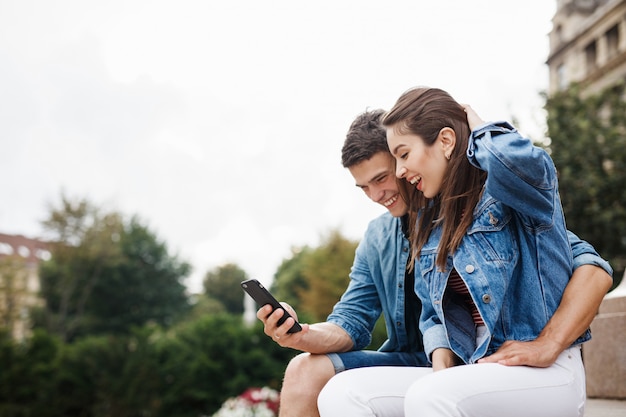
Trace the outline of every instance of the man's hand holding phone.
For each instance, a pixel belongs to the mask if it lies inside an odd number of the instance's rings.
[[[308,331],[308,324],[300,325],[297,321],[297,315],[291,306],[286,303],[279,303],[259,281],[254,279],[250,279],[241,283],[242,288],[261,306],[257,312],[257,316],[264,324],[264,333],[282,346],[291,347],[287,341],[297,334],[299,336]]]
[[[275,309],[268,305],[262,306],[257,312],[257,316],[264,324],[264,333],[282,346],[287,347],[296,347],[291,344],[300,339],[302,335],[308,332],[308,324],[299,324],[297,321],[297,315],[291,306],[286,303],[280,303],[283,308]],[[294,332],[291,331],[294,325],[298,325],[301,330]]]

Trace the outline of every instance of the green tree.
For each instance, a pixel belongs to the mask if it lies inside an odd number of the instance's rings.
[[[166,246],[135,217],[126,223],[120,213],[114,212],[103,214],[87,200],[73,202],[62,196],[61,207],[52,209],[49,219],[43,223],[53,242],[51,248],[52,258],[41,265],[40,272],[42,295],[46,302],[43,313],[36,316],[40,325],[44,325],[65,340],[71,340],[77,336],[91,333],[126,332],[132,327],[151,322],[168,325],[179,316],[188,311],[189,305],[182,280],[190,271],[189,265],[168,254]]]
[[[154,325],[146,325],[118,335],[89,335],[64,343],[44,330],[38,328],[32,337],[19,344],[5,332],[0,332],[0,416],[23,417],[33,416],[50,417],[127,417],[142,416],[165,417],[195,417],[201,415],[212,415],[226,399],[239,394],[248,388],[268,386],[279,390],[284,368],[296,352],[279,346],[263,334],[260,321],[253,327],[246,326],[238,316],[223,313],[203,316],[195,320],[182,321],[167,329]]]
[[[157,416],[161,406],[161,399],[164,393],[164,384],[160,377],[158,349],[151,338],[158,337],[159,329],[153,326],[136,330],[127,335],[100,335],[83,337],[63,346],[58,355],[59,372],[56,377],[55,390],[55,400],[51,405],[55,410],[57,415],[69,416],[118,417],[130,417],[142,415]]]
[[[308,289],[308,281],[304,274],[305,263],[304,260],[309,257],[312,250],[309,246],[302,247],[291,247],[291,257],[283,260],[279,266],[272,282],[271,291],[279,301],[283,301],[291,305],[296,311],[300,311],[301,305],[299,295],[303,292]]]
[[[603,257],[609,260],[615,271],[616,284],[621,279],[626,263],[626,178],[626,115],[625,84],[621,83],[592,96],[584,97],[577,85],[547,99],[549,150],[559,173],[560,190],[568,228],[593,245]]]
[[[46,302],[44,314],[39,317],[45,319],[45,325],[64,340],[72,337],[85,323],[88,319],[86,308],[96,282],[103,279],[105,265],[116,264],[121,261],[121,250],[115,242],[118,241],[123,227],[121,217],[117,214],[102,216],[95,207],[85,200],[72,202],[63,195],[60,208],[51,207],[49,218],[43,224],[50,237],[52,258],[40,266],[41,293]]]
[[[212,298],[203,293],[198,294],[193,294],[191,297],[192,308],[190,312],[186,317],[185,320],[195,320],[200,318],[206,315],[211,315],[218,314],[226,312],[223,304],[218,300]]]
[[[37,329],[31,337],[19,343],[12,339],[8,332],[0,332],[0,416],[23,417],[36,415],[42,417],[62,415],[53,406],[57,397],[55,389],[56,377],[58,370],[56,359],[60,346],[59,341],[45,332]]]
[[[349,283],[349,274],[354,258],[355,251],[358,243],[347,239],[337,230],[333,230],[323,238],[320,246],[311,251],[304,260],[303,273],[308,286],[299,291],[299,297],[303,310],[308,312],[315,321],[325,320],[327,316],[346,289]]]
[[[306,246],[302,248],[293,248],[291,257],[283,260],[278,269],[271,287],[273,292],[279,300],[287,302],[294,307],[298,314],[299,322],[315,322],[325,320],[335,304],[348,287],[350,270],[353,263],[356,247],[358,243],[347,239],[337,230],[331,230],[322,240],[319,246],[314,248]],[[378,321],[372,333],[372,341],[369,348],[376,349],[388,338],[382,316]]]
[[[155,235],[134,216],[125,226],[118,242],[123,256],[122,262],[107,269],[106,279],[97,281],[89,308],[94,317],[94,330],[102,332],[122,332],[133,326],[138,326],[148,323],[156,323],[167,327],[172,324],[190,309],[185,287],[182,281],[190,271],[189,265],[168,254],[166,245],[158,240]]]
[[[226,311],[232,314],[242,314],[244,310],[244,293],[239,284],[248,278],[246,272],[237,265],[232,263],[230,263],[217,267],[206,273],[205,277],[203,281],[204,292],[209,298],[219,301],[224,307]]]
[[[244,325],[240,317],[227,314],[219,314],[211,316],[205,316],[193,322],[181,323],[172,335],[158,342],[161,364],[161,380],[167,383],[162,400],[161,416],[187,416],[212,415],[227,398],[236,396],[248,388],[268,386],[279,390],[285,367],[296,352],[279,346],[263,334],[260,321],[250,328]]]
[[[323,236],[320,245],[314,248],[308,247],[293,249],[291,258],[283,260],[276,274],[271,289],[279,300],[287,302],[295,308],[301,321],[319,321],[325,319],[348,286],[350,269],[353,261],[357,243],[344,238],[338,230],[331,230],[327,236]]]

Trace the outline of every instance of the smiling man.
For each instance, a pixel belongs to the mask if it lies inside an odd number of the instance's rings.
[[[278,328],[276,324],[282,314],[281,309],[267,317],[271,310],[267,305],[258,310],[257,317],[265,323],[265,333],[281,345],[306,352],[295,357],[287,367],[281,394],[280,416],[317,416],[317,396],[330,377],[344,370],[368,366],[404,366],[419,367],[429,373],[418,326],[421,305],[413,289],[413,275],[406,267],[410,251],[406,235],[407,207],[400,195],[396,181],[394,160],[388,150],[385,131],[379,123],[384,111],[376,110],[360,114],[350,126],[342,151],[342,163],[351,173],[357,186],[374,202],[383,205],[388,211],[370,222],[367,230],[356,251],[348,288],[325,323],[303,324],[303,331],[292,334],[285,333],[293,323],[291,318]],[[382,313],[384,315],[388,338],[378,351],[364,350],[371,342],[373,328]],[[285,308],[295,314],[290,307]]]
[[[369,159],[348,167],[349,170],[356,182],[356,186],[362,189],[371,200],[384,206],[393,217],[400,217],[406,214],[407,208],[405,203],[398,192],[393,172],[389,170],[393,168],[393,160],[390,160],[388,152],[378,152]]]

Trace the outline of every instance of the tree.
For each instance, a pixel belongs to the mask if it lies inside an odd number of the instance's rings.
[[[95,207],[85,200],[72,202],[62,195],[61,207],[57,208],[51,207],[49,218],[43,222],[44,228],[50,236],[52,258],[40,266],[40,274],[42,295],[46,302],[44,317],[46,321],[45,326],[65,340],[71,338],[84,324],[86,317],[85,309],[96,281],[102,279],[105,264],[117,264],[121,259],[120,247],[114,243],[118,241],[123,226],[119,215],[113,214],[106,216],[100,215]]]
[[[308,289],[308,283],[307,279],[304,275],[305,264],[304,260],[308,258],[312,250],[309,246],[302,247],[291,247],[291,257],[283,260],[279,266],[272,282],[271,291],[278,300],[283,301],[291,305],[296,311],[300,311],[300,301],[299,294]]]
[[[287,302],[294,307],[298,314],[298,320],[305,323],[310,322],[324,321],[336,303],[347,288],[350,280],[349,276],[355,253],[356,247],[358,243],[345,238],[338,230],[331,230],[322,240],[319,246],[314,248],[308,247],[292,249],[292,257],[284,260],[279,267],[272,284],[272,291],[279,300]],[[384,320],[381,316],[372,333],[372,341],[368,348],[377,349],[386,340],[387,336]]]
[[[162,397],[162,409],[159,414],[163,416],[187,416],[210,415],[217,411],[225,399],[239,394],[248,388],[267,386],[278,389],[287,363],[297,352],[280,347],[269,338],[262,334],[262,325],[259,321],[252,327],[245,326],[240,317],[227,314],[218,314],[203,317],[193,322],[180,323],[174,330],[174,337],[164,339],[158,342],[162,364],[159,369],[162,375],[161,380],[167,381],[166,393]]]
[[[262,325],[259,321],[254,327],[246,326],[239,317],[227,314],[204,315],[196,320],[182,321],[167,329],[154,325],[146,325],[121,335],[88,335],[68,343],[64,343],[44,330],[36,329],[31,338],[19,343],[12,339],[8,333],[0,331],[0,416],[83,417],[90,416],[109,417],[153,416],[158,417],[188,417],[213,414],[227,398],[234,396],[249,388],[268,386],[278,390],[286,364],[297,352],[279,346],[269,338],[262,335]]]
[[[292,249],[292,258],[283,260],[279,268],[272,286],[272,290],[279,300],[287,302],[295,308],[301,321],[307,320],[318,321],[325,319],[348,286],[350,269],[353,261],[357,243],[344,238],[338,230],[331,230],[328,235],[323,237],[319,246],[315,248],[306,247],[299,249]]]
[[[106,280],[99,280],[94,287],[94,295],[89,306],[91,311],[95,316],[102,332],[122,332],[133,326],[138,326],[151,322],[168,327],[191,308],[186,293],[186,288],[182,281],[189,273],[191,267],[185,262],[181,262],[175,257],[169,255],[165,243],[159,241],[154,233],[141,223],[138,218],[134,217],[125,226],[118,242],[122,253],[122,262],[107,270]]]
[[[87,200],[72,202],[63,196],[60,207],[51,209],[50,217],[43,223],[51,238],[51,259],[42,264],[40,271],[42,297],[46,300],[45,309],[38,321],[66,341],[87,333],[126,332],[133,326],[139,326],[150,321],[165,325],[171,324],[174,319],[188,310],[189,306],[182,280],[190,271],[189,265],[168,254],[166,246],[135,217],[126,223],[120,213],[114,212],[103,214]]]
[[[241,288],[240,283],[248,278],[246,272],[237,265],[232,263],[230,263],[217,267],[207,273],[203,281],[204,292],[210,298],[221,302],[227,312],[238,315],[243,313],[244,309],[244,293]]]
[[[307,282],[307,288],[300,291],[299,296],[303,310],[308,311],[316,321],[325,319],[346,289],[349,283],[349,274],[354,258],[355,251],[358,243],[347,239],[337,230],[333,230],[323,238],[320,246],[312,251],[304,261],[303,274]]]
[[[212,315],[224,313],[226,311],[224,305],[220,301],[210,297],[203,293],[198,294],[193,294],[191,297],[192,310],[187,314],[185,320],[196,320],[204,316],[208,315]]]
[[[626,84],[622,83],[592,96],[583,97],[577,85],[547,99],[549,144],[548,148],[559,172],[560,191],[568,228],[593,245],[603,257],[609,260],[615,271],[616,284],[621,279],[626,263],[626,168]]]
[[[0,330],[0,395],[0,416],[28,416],[35,415],[43,417],[61,415],[54,408],[54,403],[59,397],[55,391],[56,377],[59,371],[56,360],[60,346],[59,340],[41,330],[36,330],[31,337],[19,342],[11,338],[9,333]]]

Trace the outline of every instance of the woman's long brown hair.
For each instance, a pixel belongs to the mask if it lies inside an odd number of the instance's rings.
[[[412,250],[410,268],[412,268],[431,232],[437,225],[442,224],[442,234],[438,249],[436,264],[441,270],[445,270],[448,255],[455,252],[473,219],[473,211],[480,198],[483,186],[486,179],[486,173],[470,164],[466,155],[470,131],[465,110],[446,92],[437,88],[418,87],[405,92],[382,120],[384,127],[393,129],[400,134],[414,134],[422,138],[427,146],[433,146],[442,128],[449,127],[456,133],[456,144],[453,151],[438,195],[430,200],[404,179],[398,179],[400,191],[409,206],[410,239]]]

